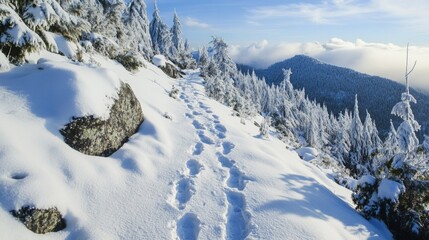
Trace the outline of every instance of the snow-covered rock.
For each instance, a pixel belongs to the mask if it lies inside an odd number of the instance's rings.
[[[165,73],[172,78],[177,78],[181,77],[180,70],[175,64],[165,58],[165,56],[161,55],[155,55],[152,59],[152,63],[162,69],[164,72]]]
[[[152,62],[155,66],[160,67],[165,67],[167,62],[166,58],[164,57],[166,56],[160,55],[156,55],[152,58]]]
[[[57,232],[62,230],[66,227],[66,223],[62,217],[62,215],[57,208],[43,209],[38,209],[34,207],[24,207],[16,211],[15,210],[11,212],[13,216],[19,220],[31,231],[38,234],[45,234],[51,232]]]
[[[310,161],[316,158],[319,154],[318,150],[314,148],[308,147],[303,147],[296,150],[296,151],[301,158],[306,161]]]
[[[109,118],[105,120],[91,116],[76,117],[62,129],[60,131],[63,136],[66,143],[73,148],[85,154],[99,156],[109,156],[123,145],[138,129],[143,120],[143,113],[139,102],[136,98],[132,90],[128,84],[122,84],[120,90],[119,88],[118,96],[110,110]]]

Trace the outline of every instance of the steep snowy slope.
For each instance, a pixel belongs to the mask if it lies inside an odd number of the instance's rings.
[[[168,77],[160,70],[149,63],[136,74],[131,74],[115,62],[97,58],[103,68],[78,65],[52,54],[44,53],[44,60],[39,64],[30,64],[0,74],[0,239],[247,239],[391,239],[390,233],[380,224],[366,220],[353,210],[349,191],[337,185],[314,166],[299,159],[296,153],[287,149],[284,143],[272,136],[268,139],[260,138],[258,127],[249,119],[244,126],[237,117],[233,117],[230,109],[206,97],[204,92],[203,81],[196,72],[189,71],[183,79],[175,80]],[[65,118],[77,114],[96,114],[103,116],[119,80],[129,83],[140,101],[146,120],[135,135],[119,150],[109,158],[87,156],[72,149],[64,143],[58,131]],[[67,227],[64,231],[42,235],[32,233],[10,215],[9,211],[26,205],[34,205],[41,208],[56,206],[65,216]],[[174,84],[181,90],[177,99],[170,98],[168,94]],[[55,78],[68,83],[67,88],[57,82]],[[102,77],[90,75],[98,72]]]

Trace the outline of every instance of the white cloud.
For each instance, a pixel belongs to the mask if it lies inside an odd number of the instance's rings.
[[[368,20],[383,20],[390,21],[394,20],[411,25],[408,27],[420,28],[428,30],[429,14],[429,1],[425,0],[369,0],[363,1],[359,0],[320,0],[319,2],[313,3],[299,3],[265,6],[249,10],[249,19],[269,19],[275,19],[284,18],[292,20],[297,19],[303,19],[310,22],[318,24],[340,24],[353,19]]]
[[[188,16],[185,20],[185,25],[190,27],[205,28],[209,28],[210,26],[209,24],[205,23],[193,18],[189,17]]]
[[[406,51],[404,47],[388,43],[368,43],[358,38],[354,43],[337,38],[333,38],[328,43],[320,43],[316,42],[310,43],[292,43],[270,44],[265,40],[245,47],[239,46],[230,46],[230,54],[236,62],[253,66],[257,68],[265,68],[272,64],[286,59],[298,54],[305,54],[330,64],[350,68],[361,72],[384,77],[403,83],[404,79],[405,65],[405,57]],[[411,46],[409,54],[411,61],[417,60],[417,65],[414,71],[410,76],[411,85],[429,90],[429,47],[423,47]]]

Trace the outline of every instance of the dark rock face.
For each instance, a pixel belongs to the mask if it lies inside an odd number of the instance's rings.
[[[70,146],[76,150],[85,154],[99,156],[109,156],[121,147],[128,139],[132,135],[137,131],[144,118],[140,104],[129,85],[122,83],[118,96],[110,110],[110,114],[108,119],[104,120],[91,116],[77,117],[73,117],[73,120],[64,127],[60,132],[64,137],[64,141]]]
[[[169,76],[176,79],[181,77],[181,72],[173,65],[167,62],[164,67],[160,67],[163,71],[165,73]]]
[[[12,215],[19,220],[30,230],[35,233],[39,234],[43,234],[51,232],[57,232],[62,230],[66,228],[66,223],[61,214],[57,208],[43,209],[38,209],[34,207],[29,207],[27,206],[20,209],[11,211]]]

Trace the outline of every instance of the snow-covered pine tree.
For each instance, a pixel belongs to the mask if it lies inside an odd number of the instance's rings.
[[[65,11],[57,1],[53,0],[30,0],[24,8],[24,11],[22,16],[25,23],[33,30],[37,32],[40,32],[45,30],[53,32],[58,33],[70,40],[77,42],[82,34],[90,30],[89,23],[78,17],[72,15]]]
[[[290,68],[288,69],[283,69],[283,76],[284,76],[283,80],[280,84],[280,89],[281,89],[283,94],[288,100],[292,101],[296,100],[294,98],[295,96],[293,87],[290,80],[291,79],[292,71]]]
[[[340,113],[338,119],[338,131],[334,138],[334,142],[336,143],[334,150],[334,155],[338,160],[340,163],[344,165],[344,164],[349,157],[350,145],[351,147],[350,138],[350,131],[349,133],[351,123],[351,119],[350,115],[347,110],[346,110],[344,114]]]
[[[218,66],[219,70],[223,75],[226,78],[234,78],[236,75],[238,71],[236,65],[229,55],[227,51],[228,46],[224,41],[222,38],[217,37],[213,37],[211,43],[213,47],[214,52],[213,59],[216,63]]]
[[[170,28],[172,43],[172,51],[171,49],[172,56],[170,56],[174,59],[177,59],[179,54],[183,52],[184,50],[183,42],[182,37],[182,28],[179,17],[178,16],[176,10],[174,13],[173,21],[173,25],[171,29]]]
[[[207,48],[205,47],[199,49],[199,52],[198,57],[199,55],[198,64],[199,69],[200,68],[201,74],[204,78],[205,77],[207,73],[207,69],[210,60],[208,55]]]
[[[357,176],[361,176],[364,172],[364,169],[362,165],[363,139],[363,125],[359,115],[358,99],[356,94],[355,99],[355,104],[354,108],[353,117],[350,126],[350,158],[346,164],[347,167],[352,170],[352,173]]]
[[[149,25],[149,31],[151,36],[152,44],[152,50],[153,48],[155,54],[162,54],[166,56],[168,59],[169,55],[169,52],[172,45],[171,38],[171,34],[169,30],[167,25],[163,22],[160,16],[160,12],[155,1],[155,9],[153,14],[153,18]]]
[[[149,32],[149,22],[146,9],[146,5],[144,0],[132,0],[129,5],[128,10],[127,8],[128,13],[128,17],[125,22],[131,36],[130,42],[131,48],[136,50],[140,52],[149,61],[153,55],[151,36]]]
[[[8,5],[4,4],[0,4],[0,48],[5,56],[9,59],[10,62],[16,64],[20,64],[24,62],[26,53],[34,52],[41,50],[45,48],[45,44],[38,34],[33,31],[26,25],[18,14]]]
[[[260,128],[260,133],[263,138],[268,138],[269,136],[269,129],[271,124],[271,120],[270,116],[264,116],[264,117],[261,123]]]

